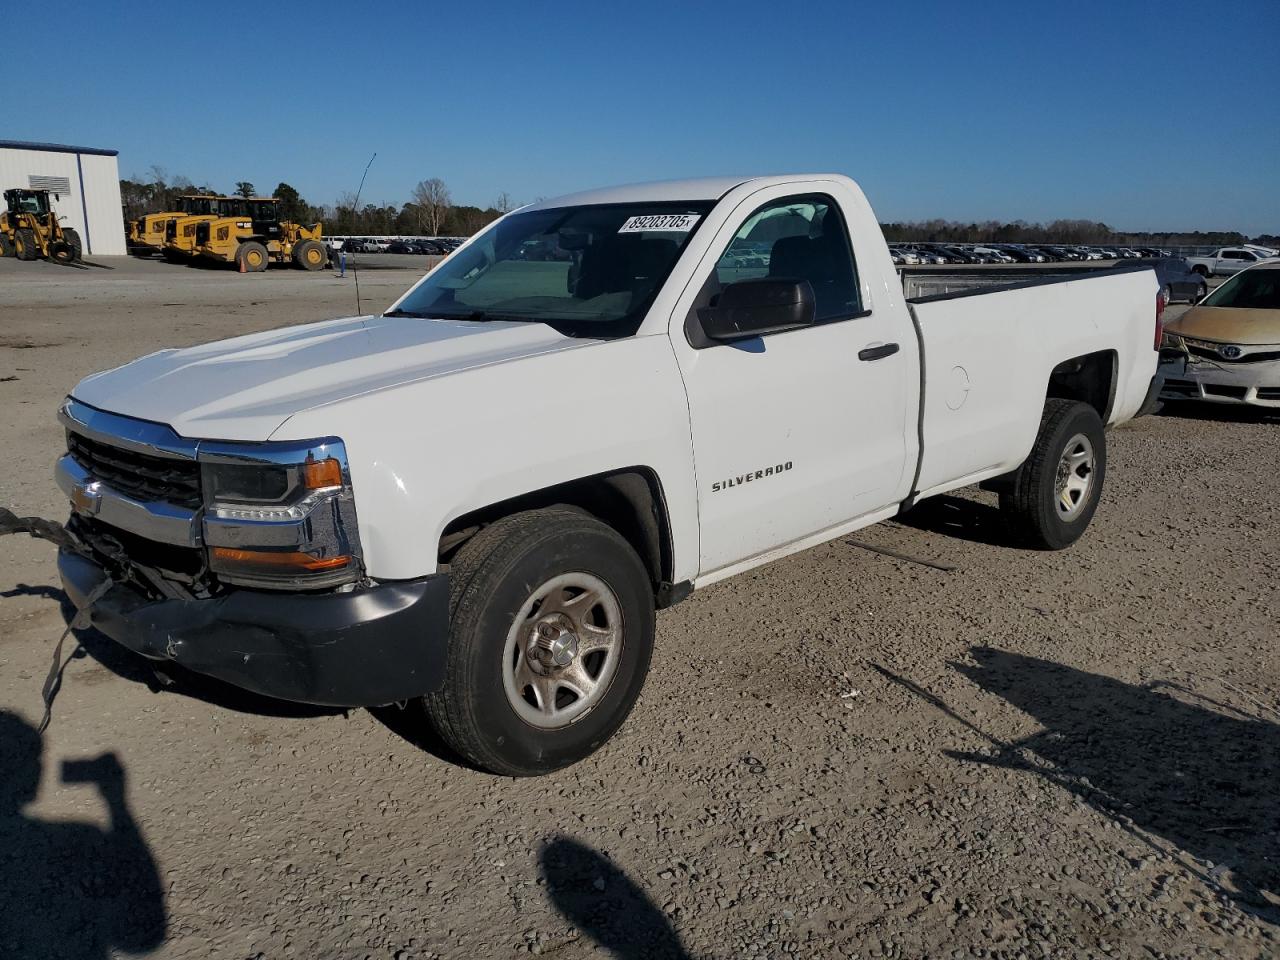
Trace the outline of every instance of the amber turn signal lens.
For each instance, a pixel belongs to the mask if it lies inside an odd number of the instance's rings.
[[[332,457],[321,460],[305,462],[302,467],[302,475],[303,485],[308,489],[320,489],[342,485],[342,471],[340,462]]]
[[[213,547],[211,553],[211,558],[219,568],[230,565],[242,568],[252,567],[283,572],[294,570],[309,572],[322,572],[341,568],[349,564],[352,558],[348,555],[319,558],[298,551],[269,551],[247,550],[223,547]]]

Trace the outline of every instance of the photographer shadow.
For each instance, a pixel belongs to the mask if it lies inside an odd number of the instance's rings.
[[[566,837],[556,837],[547,843],[540,852],[539,861],[550,899],[559,912],[602,949],[618,960],[692,960],[668,919],[641,888],[609,860],[588,846]]]
[[[951,753],[957,759],[1036,772],[1074,793],[1107,815],[1126,818],[1142,831],[1162,838],[1199,860],[1216,865],[1204,875],[1246,911],[1274,923],[1280,922],[1280,805],[1275,797],[1280,778],[1280,725],[1202,697],[1197,705],[1158,689],[1161,684],[1138,686],[1040,659],[988,648],[970,651],[977,664],[954,664],[959,673],[1039,721],[1043,731],[1002,747],[997,756]]]
[[[36,799],[41,776],[43,741],[35,728],[14,714],[0,710],[0,905],[0,952],[27,960],[105,960],[121,951],[137,954],[153,951],[163,942],[167,924],[163,893],[158,868],[126,803],[125,772],[114,753],[94,759],[62,763],[62,782],[95,784],[109,812],[106,830],[85,822],[48,822],[26,815],[22,810]]]

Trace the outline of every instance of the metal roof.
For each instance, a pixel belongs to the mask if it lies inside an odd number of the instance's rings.
[[[50,152],[110,156],[118,156],[118,151],[111,149],[68,145],[43,142],[30,142],[7,140],[0,140],[0,148],[6,148]]]

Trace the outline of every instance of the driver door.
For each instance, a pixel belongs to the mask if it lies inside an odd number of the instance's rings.
[[[672,337],[688,394],[699,507],[700,578],[894,503],[902,491],[906,466],[907,386],[914,386],[914,342],[903,344],[890,310],[872,310],[868,288],[860,280],[842,207],[830,193],[797,193],[795,184],[764,189],[746,198],[717,235],[694,281],[700,291],[689,315],[673,317]],[[816,293],[815,325],[731,343],[700,341],[696,307],[710,303],[728,283],[765,275],[808,280]]]

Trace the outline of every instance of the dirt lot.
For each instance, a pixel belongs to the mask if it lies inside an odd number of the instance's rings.
[[[164,689],[146,665],[92,632],[82,635],[86,655],[71,662],[41,754],[39,690],[64,621],[51,547],[24,537],[0,541],[0,957],[103,958],[124,950],[167,958],[678,957],[1259,957],[1280,955],[1280,685],[1275,619],[1280,553],[1279,418],[1211,409],[1151,416],[1112,433],[1105,498],[1088,537],[1065,554],[1036,554],[1004,546],[989,496],[970,490],[858,535],[867,542],[956,567],[949,573],[835,542],[708,589],[661,616],[653,672],[634,716],[604,752],[557,776],[512,782],[455,766],[411,710],[345,713],[290,707],[184,676]],[[62,441],[53,410],[79,377],[156,349],[355,311],[353,281],[281,270],[247,276],[123,260],[80,271],[0,260],[0,505],[55,518],[66,512],[49,472]],[[366,309],[382,308],[417,275],[410,257],[361,274]]]

